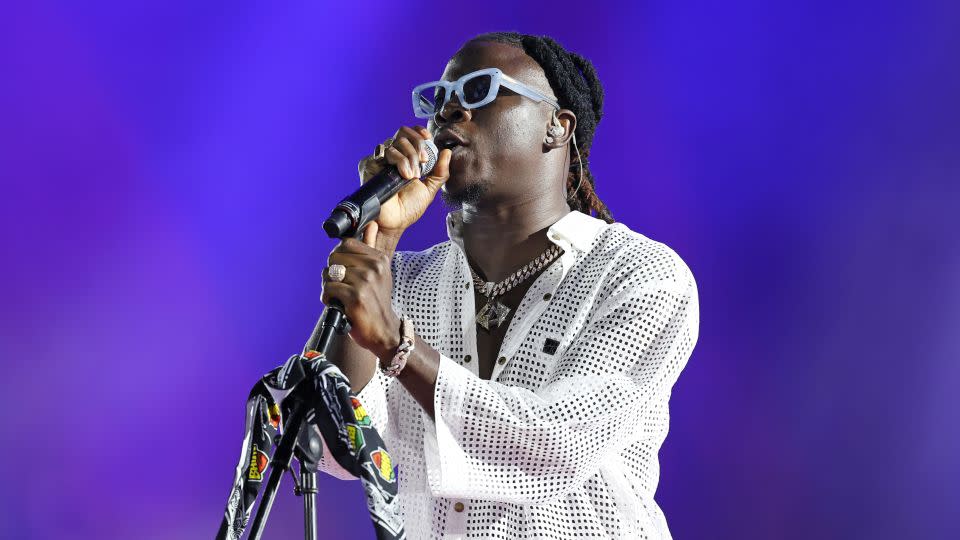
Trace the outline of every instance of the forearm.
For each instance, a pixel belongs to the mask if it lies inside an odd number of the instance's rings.
[[[375,373],[377,360],[374,354],[359,345],[348,336],[335,336],[332,341],[326,355],[328,359],[340,369],[350,382],[351,390],[356,394],[360,393],[373,377]]]
[[[390,233],[380,230],[379,230],[376,237],[375,246],[377,249],[386,255],[389,260],[393,255],[398,245],[402,232]]]
[[[434,412],[433,396],[439,367],[440,354],[417,334],[414,348],[410,355],[404,368],[397,377],[398,381],[402,384],[428,414],[433,418]],[[376,247],[391,257],[399,240],[399,235],[381,233],[377,235]],[[391,359],[385,356],[384,363],[388,363]]]
[[[416,335],[416,342],[404,368],[397,377],[399,381],[421,406],[430,417],[434,418],[434,396],[440,360],[440,354],[427,343]]]
[[[434,414],[433,399],[441,355],[417,335],[416,342],[404,368],[396,378],[432,418]],[[345,335],[342,339],[335,339],[331,345],[331,350],[327,357],[347,376],[351,383],[351,388],[354,393],[359,393],[373,377],[377,368],[377,357],[375,353],[361,347]],[[392,359],[393,351],[385,350],[381,352],[384,366]]]

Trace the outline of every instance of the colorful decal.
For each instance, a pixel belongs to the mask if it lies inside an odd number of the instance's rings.
[[[349,423],[346,427],[351,447],[354,453],[358,452],[360,448],[362,448],[364,444],[364,438],[361,430],[356,426]]]
[[[278,404],[274,402],[275,403],[270,404],[268,409],[270,421],[274,428],[278,428],[281,420],[281,414],[280,409]]]
[[[258,449],[257,445],[254,445],[252,449],[250,462],[248,472],[248,479],[251,480],[258,481],[262,480],[262,474],[269,462],[269,457],[263,452]]]
[[[349,381],[341,375],[338,369],[320,354],[291,355],[285,363],[264,375],[247,397],[243,451],[234,471],[234,482],[216,538],[220,540],[236,540],[242,537],[261,490],[275,436],[283,425],[284,400],[289,399],[299,383],[310,385],[312,416],[305,419],[315,430],[309,430],[311,439],[319,435],[334,459],[351,474],[360,478],[367,497],[367,506],[378,540],[402,540],[406,538],[397,496],[399,472],[394,471],[392,460],[379,433],[372,425],[372,419],[350,389]]]
[[[388,453],[383,449],[381,448],[371,453],[372,460],[375,465],[380,476],[385,480],[389,482],[394,482],[395,477],[391,459]]]
[[[367,426],[371,425],[371,421],[369,416],[362,405],[360,401],[354,397],[350,397],[351,401],[354,412],[355,418],[357,423],[362,426]]]

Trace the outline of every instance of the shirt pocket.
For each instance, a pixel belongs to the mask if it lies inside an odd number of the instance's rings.
[[[545,333],[535,337],[531,336],[530,348],[531,360],[530,359],[531,368],[542,375],[545,382],[550,380],[555,372],[561,359],[570,345],[570,340],[559,334]]]
[[[533,362],[544,375],[543,385],[547,385],[562,376],[561,371],[566,371],[580,363],[583,359],[568,358],[568,354],[577,341],[582,338],[583,325],[573,325],[561,328],[556,325],[543,325],[547,327],[536,328],[528,336],[527,346],[533,357]]]

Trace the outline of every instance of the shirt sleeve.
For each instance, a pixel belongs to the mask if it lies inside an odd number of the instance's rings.
[[[537,504],[554,501],[579,488],[598,471],[604,460],[639,439],[653,435],[643,433],[640,425],[649,407],[660,399],[667,400],[672,386],[691,353],[698,334],[698,303],[695,282],[687,269],[688,280],[657,283],[621,293],[603,303],[581,333],[559,360],[556,372],[547,385],[535,392],[481,378],[442,355],[434,397],[434,419],[421,410],[425,428],[424,445],[430,489],[436,497],[472,498],[522,504]]]

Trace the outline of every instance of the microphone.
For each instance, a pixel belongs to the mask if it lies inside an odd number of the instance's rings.
[[[338,204],[323,224],[323,228],[330,238],[343,238],[349,236],[354,236],[370,222],[378,217],[381,205],[388,200],[411,181],[403,178],[394,165],[389,165]],[[438,150],[433,140],[425,139],[421,144],[427,150],[428,160],[421,164],[421,177],[430,172],[437,162]]]

